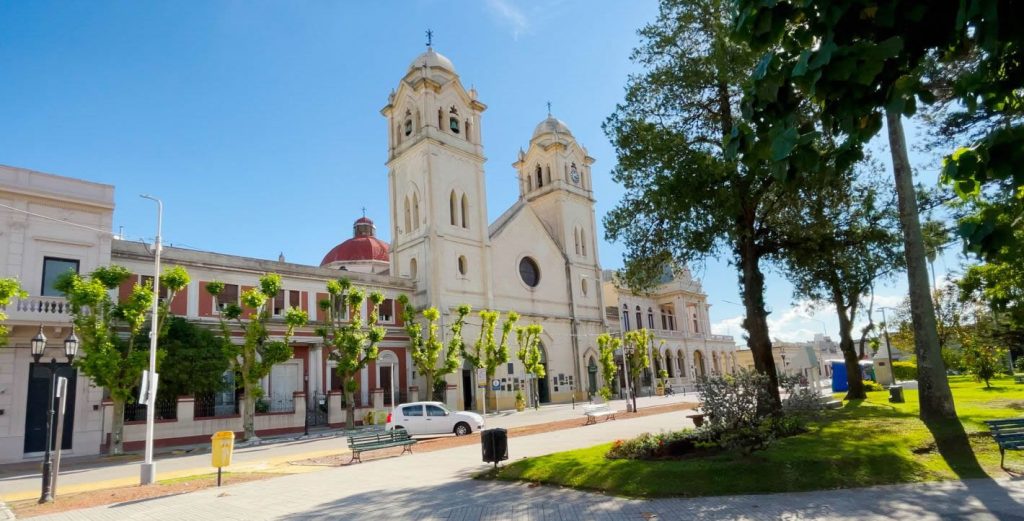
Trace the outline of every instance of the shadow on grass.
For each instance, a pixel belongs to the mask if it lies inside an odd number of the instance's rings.
[[[927,427],[934,437],[939,453],[953,471],[962,481],[966,486],[969,492],[980,502],[991,510],[998,504],[1004,504],[1015,501],[1006,490],[998,486],[991,486],[992,479],[986,472],[978,460],[971,445],[969,437],[960,420],[933,420],[924,422]]]

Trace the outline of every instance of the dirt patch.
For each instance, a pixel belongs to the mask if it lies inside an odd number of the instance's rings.
[[[17,501],[8,504],[18,519],[26,518],[98,506],[125,503],[133,503],[161,497],[185,493],[216,486],[216,474],[206,474],[197,476],[175,479],[146,486],[133,486],[60,495],[52,504],[38,504],[36,499]],[[262,473],[225,473],[222,479],[223,485],[228,485],[280,476],[280,474]],[[230,493],[228,488],[224,493]]]
[[[469,445],[479,445],[481,435],[477,432],[466,436],[457,437],[453,436],[420,439],[411,449],[415,452],[428,452]],[[510,438],[578,428],[586,428],[581,409],[580,418],[541,424],[518,427],[507,429]],[[689,402],[669,405],[644,408],[635,413],[628,413],[618,410],[615,415],[621,420],[692,409],[697,405]],[[293,465],[324,466],[342,466],[350,464],[352,454],[342,453],[303,460],[288,462]],[[364,462],[374,460],[400,456],[404,450],[400,447],[395,447],[362,453],[361,458]]]

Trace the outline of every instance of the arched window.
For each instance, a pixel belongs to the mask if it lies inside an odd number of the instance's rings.
[[[536,169],[537,187],[538,189],[544,186],[544,181],[541,166],[537,165]]]
[[[461,219],[462,227],[467,229],[469,228],[468,224],[469,224],[468,216],[469,212],[468,201],[466,194],[463,194],[461,200]]]
[[[410,260],[409,267],[410,276],[413,280],[417,278],[417,261],[414,257]]]
[[[579,230],[578,228],[574,228],[574,236],[575,252],[578,256],[580,253],[580,239]]]
[[[545,180],[549,185],[551,182],[551,170],[550,165],[547,165],[545,169]]]
[[[443,111],[440,107],[437,112],[437,127],[439,131],[442,127]]]
[[[582,256],[585,257],[587,256],[587,243],[584,229],[580,229],[580,242],[581,248],[580,246]]]
[[[465,256],[459,256],[457,262],[458,274],[465,276],[467,271],[467,261]]]
[[[407,118],[405,121],[405,126],[404,135],[406,136],[410,136],[412,132],[413,127],[413,123],[411,118]]]
[[[420,222],[420,216],[418,198],[417,194],[413,193],[412,203],[413,209],[413,229],[418,229]]]
[[[652,308],[649,307],[647,311],[648,319],[648,325],[649,329],[653,330],[655,328],[654,323],[654,316]]]
[[[636,322],[638,330],[643,328],[642,312],[640,306],[636,306],[635,309]]]
[[[630,324],[628,308],[627,304],[623,304],[622,316],[623,322],[623,331],[630,331]]]
[[[457,198],[453,189],[450,194],[450,223],[453,227],[457,225],[457,208]]]
[[[404,217],[405,233],[410,233],[412,230],[411,211],[410,202],[408,196],[404,199]]]

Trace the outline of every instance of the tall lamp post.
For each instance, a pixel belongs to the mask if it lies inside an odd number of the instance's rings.
[[[47,368],[49,372],[49,388],[46,424],[46,442],[42,472],[42,489],[39,503],[53,502],[53,498],[51,489],[52,477],[51,445],[53,444],[53,420],[55,415],[54,396],[58,366],[56,358],[52,358],[49,364],[42,366]],[[38,333],[31,340],[31,352],[35,363],[39,364],[45,350],[47,339],[44,334],[42,325],[40,325]],[[69,364],[73,361],[79,345],[79,341],[72,327],[71,333],[64,342],[65,354]]]
[[[882,310],[884,327],[883,332],[885,338],[889,367],[891,383],[890,385],[895,386],[896,384],[895,370],[893,364],[891,349],[888,332],[888,324],[885,313],[886,307],[880,307],[881,312]]]
[[[161,200],[144,194],[140,197],[157,202],[158,207],[157,226],[157,231],[155,239],[155,255],[153,283],[154,296],[152,306],[152,315],[150,331],[150,347],[149,354],[148,385],[144,391],[147,393],[145,450],[144,462],[141,467],[140,483],[144,485],[151,484],[155,481],[156,470],[153,460],[153,446],[155,415],[155,406],[157,379],[156,368],[156,358],[158,334],[157,328],[158,322],[160,275],[162,216],[163,205]]]

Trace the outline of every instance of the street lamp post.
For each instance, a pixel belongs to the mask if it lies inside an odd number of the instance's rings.
[[[140,197],[157,202],[158,207],[157,224],[157,231],[155,239],[155,252],[152,313],[150,333],[150,340],[148,385],[145,390],[147,394],[145,450],[144,462],[141,467],[140,484],[145,485],[154,483],[156,473],[153,458],[153,445],[155,418],[155,406],[157,378],[156,369],[156,358],[158,334],[158,318],[160,287],[160,262],[162,245],[161,241],[163,204],[161,200],[152,196],[144,194]]]
[[[57,367],[57,358],[52,358],[49,364],[42,366],[47,368],[49,372],[49,388],[46,423],[46,443],[42,471],[42,489],[39,503],[53,502],[53,497],[51,487],[53,478],[52,471],[51,448],[53,441],[53,420],[55,415],[54,400],[54,393],[56,385]],[[40,325],[37,335],[31,339],[31,353],[35,363],[39,364],[45,350],[47,340],[44,334],[42,325]],[[72,327],[71,333],[64,342],[65,354],[69,364],[73,361],[78,349],[79,341]]]

